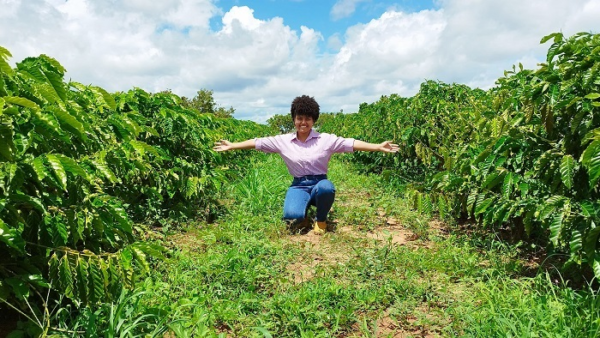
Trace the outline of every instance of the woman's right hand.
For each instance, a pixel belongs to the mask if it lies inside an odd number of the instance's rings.
[[[226,140],[221,140],[216,142],[215,143],[215,147],[214,145],[213,150],[219,152],[228,151],[233,149],[232,144],[232,143]]]

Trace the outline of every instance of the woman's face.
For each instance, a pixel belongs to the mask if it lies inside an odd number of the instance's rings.
[[[302,134],[308,134],[312,128],[314,123],[313,118],[309,116],[305,116],[297,115],[294,120],[295,127],[297,131],[298,132]]]

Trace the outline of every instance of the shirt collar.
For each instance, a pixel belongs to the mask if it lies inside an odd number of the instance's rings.
[[[312,128],[305,142],[313,138],[318,138],[320,135],[321,134],[317,132],[313,129]],[[297,140],[297,132],[293,132],[292,134],[293,136],[291,140],[291,141],[296,140]]]

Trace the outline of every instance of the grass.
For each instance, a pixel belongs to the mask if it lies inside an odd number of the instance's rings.
[[[142,285],[141,303],[146,309],[158,308],[168,316],[169,337],[410,337],[433,336],[496,337],[597,337],[600,332],[600,301],[594,290],[574,290],[552,280],[543,272],[532,278],[522,276],[525,263],[508,244],[489,247],[476,246],[472,240],[410,209],[408,203],[380,184],[377,177],[356,174],[349,165],[333,160],[329,176],[338,189],[330,224],[336,231],[320,236],[290,234],[281,218],[283,199],[290,180],[282,161],[277,156],[269,156],[251,165],[246,176],[231,184],[224,200],[229,201],[228,212],[213,224],[189,224],[183,233],[171,233],[165,240],[171,251],[169,259],[158,264],[151,278]]]

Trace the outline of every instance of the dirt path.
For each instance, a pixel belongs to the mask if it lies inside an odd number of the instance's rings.
[[[334,219],[328,223],[328,232],[324,235],[316,235],[312,230],[306,229],[297,233],[286,236],[283,240],[288,246],[297,248],[303,253],[298,261],[290,263],[286,268],[286,278],[294,284],[308,283],[320,274],[325,274],[328,269],[347,264],[352,259],[356,258],[355,247],[369,248],[380,247],[388,245],[392,247],[405,247],[415,250],[420,249],[429,250],[435,248],[435,243],[424,239],[399,221],[395,215],[397,211],[392,208],[388,213],[381,207],[374,209],[368,202],[372,195],[359,187],[342,187],[342,192],[338,194],[333,213]],[[435,322],[439,318],[433,318],[437,315],[431,311],[425,305],[418,309],[417,314],[407,317],[401,322],[387,310],[383,311],[375,319],[371,313],[368,317],[373,322],[375,337],[392,337],[396,338],[413,337],[438,337],[434,330],[420,324],[420,319],[425,318],[429,321]],[[427,225],[430,230],[440,234],[446,225],[438,221],[433,220]],[[354,324],[352,332],[339,337],[359,337],[363,336],[358,324]],[[363,218],[349,218],[348,216],[362,211],[366,211]],[[366,204],[368,209],[364,210]]]

